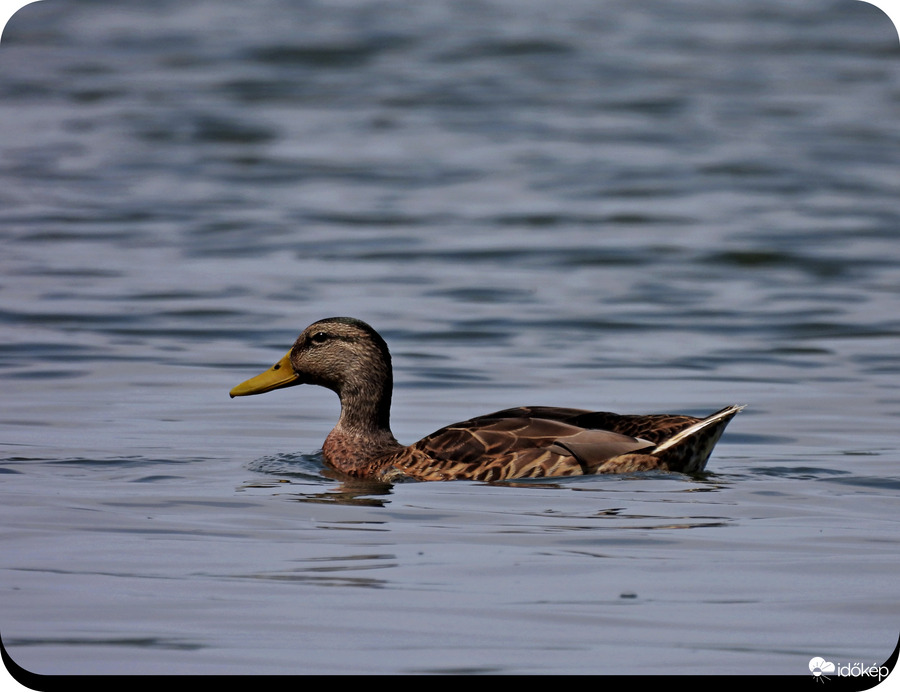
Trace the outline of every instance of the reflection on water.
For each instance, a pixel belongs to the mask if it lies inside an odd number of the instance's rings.
[[[390,496],[392,484],[351,477],[325,466],[321,452],[314,454],[296,454],[284,453],[262,457],[249,464],[248,469],[272,477],[268,479],[258,478],[243,484],[243,488],[272,488],[281,495],[287,495],[300,502],[330,502],[340,504],[360,504],[372,506],[383,506],[386,501],[379,496]],[[303,492],[299,487],[307,487]]]

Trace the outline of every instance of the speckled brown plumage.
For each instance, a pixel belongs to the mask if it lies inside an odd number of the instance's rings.
[[[447,426],[408,446],[400,445],[390,431],[389,416],[393,382],[390,356],[386,343],[369,325],[352,318],[330,318],[313,323],[299,336],[291,350],[270,369],[232,389],[231,396],[250,395],[299,384],[316,384],[336,391],[342,404],[338,423],[325,440],[322,451],[328,464],[347,475],[391,481],[403,478],[422,480],[472,479],[481,481],[655,470],[689,472],[701,471],[728,422],[742,407],[732,405],[704,419],[670,414],[629,415],[565,408],[535,406],[508,409]]]

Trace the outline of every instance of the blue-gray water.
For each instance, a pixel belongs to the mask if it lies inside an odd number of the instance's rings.
[[[900,399],[900,41],[885,14],[863,2],[508,0],[411,2],[163,1],[45,0],[24,8],[5,29],[0,47],[0,375],[3,394],[0,427],[0,635],[13,660],[33,673],[700,673],[809,675],[808,661],[883,663],[900,634],[900,457],[897,446]],[[352,486],[329,479],[316,453],[338,414],[335,395],[311,386],[229,401],[228,389],[279,359],[305,324],[330,315],[355,315],[379,328],[392,347],[395,365],[394,432],[407,443],[451,421],[518,404],[550,404],[618,411],[708,413],[733,402],[749,404],[728,428],[703,478],[656,474],[499,485],[463,482]]]

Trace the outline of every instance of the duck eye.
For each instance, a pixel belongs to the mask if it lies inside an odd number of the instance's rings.
[[[328,340],[328,335],[324,332],[317,332],[311,336],[311,341],[314,343],[319,344],[323,343]]]

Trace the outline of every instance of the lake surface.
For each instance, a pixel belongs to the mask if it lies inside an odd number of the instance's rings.
[[[900,244],[900,40],[884,13],[863,2],[488,0],[477,2],[100,1],[49,0],[24,7],[5,29],[0,47],[0,376],[4,393],[0,432],[0,634],[11,659],[30,673],[408,673],[773,674],[809,677],[809,659],[876,665],[889,659],[900,635]],[[331,315],[352,315],[375,325],[392,347],[395,371],[393,432],[407,443],[453,421],[520,404],[704,415],[734,402],[749,405],[729,426],[703,475],[649,474],[511,483],[343,483],[323,468],[319,450],[339,411],[334,394],[311,386],[229,401],[229,388],[275,363],[307,323]]]

